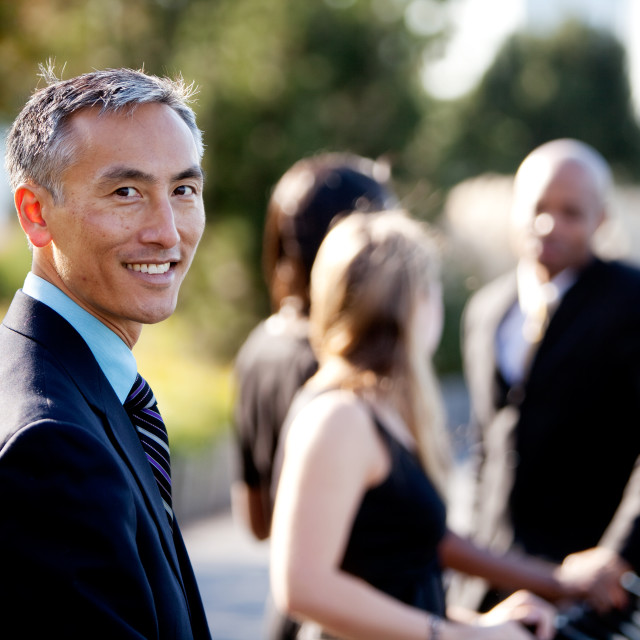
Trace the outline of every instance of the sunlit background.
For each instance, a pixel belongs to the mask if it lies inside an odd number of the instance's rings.
[[[0,0],[0,126],[8,126],[39,81],[37,64],[52,58],[63,78],[102,67],[130,66],[158,74],[181,75],[200,86],[196,109],[205,137],[207,230],[174,318],[145,331],[135,351],[140,367],[161,399],[177,459],[188,459],[190,468],[212,468],[217,445],[228,438],[233,391],[229,372],[236,351],[251,328],[270,311],[259,268],[262,226],[269,191],[279,176],[299,157],[327,150],[344,150],[389,160],[402,204],[418,217],[431,221],[445,235],[447,326],[436,364],[443,380],[460,375],[459,316],[469,293],[513,264],[506,230],[513,172],[526,153],[548,139],[567,136],[580,138],[596,146],[611,162],[617,181],[612,220],[598,239],[603,253],[639,260],[640,98],[640,2],[633,0],[268,0]],[[14,217],[6,178],[0,181],[0,304],[5,308],[29,266],[29,252]]]
[[[451,26],[451,35],[438,60],[426,60],[423,77],[427,90],[433,95],[442,99],[456,99],[470,91],[490,64],[507,37],[518,31],[525,31],[542,36],[547,35],[566,20],[577,19],[594,28],[608,30],[617,37],[628,53],[629,65],[629,79],[632,86],[635,111],[640,113],[640,46],[637,35],[637,28],[640,18],[640,4],[633,0],[453,0],[446,5],[434,7],[434,3],[415,3],[414,14],[418,21],[432,25],[439,29],[443,28],[446,20]]]

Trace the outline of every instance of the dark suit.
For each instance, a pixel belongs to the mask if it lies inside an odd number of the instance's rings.
[[[2,551],[0,614],[0,635],[5,638],[43,638],[52,635],[68,639],[207,639],[210,635],[196,582],[177,523],[171,531],[151,469],[127,414],[83,339],[63,318],[49,308],[18,291],[0,329],[0,514],[0,547]]]
[[[640,451],[640,273],[631,267],[594,260],[566,293],[551,320],[523,384],[509,388],[496,368],[496,331],[506,312],[516,301],[516,274],[507,275],[481,289],[469,302],[464,318],[464,360],[474,419],[481,445],[474,528],[478,541],[503,551],[513,543],[528,553],[560,562],[567,554],[597,545],[613,519],[616,523],[607,531],[613,544],[620,546],[635,515],[639,512],[640,478],[632,476]]]

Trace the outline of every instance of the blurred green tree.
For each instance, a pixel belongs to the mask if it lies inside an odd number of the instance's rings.
[[[438,184],[450,186],[466,178],[488,172],[513,173],[522,159],[531,149],[548,140],[560,137],[575,137],[593,145],[610,161],[619,179],[637,179],[640,175],[640,131],[632,110],[624,48],[610,33],[593,29],[576,22],[568,22],[549,37],[537,37],[523,33],[512,36],[506,43],[476,89],[464,98],[431,110],[427,115],[422,132],[410,154]]]
[[[415,0],[329,0],[307,3],[290,0],[271,0],[267,5],[259,0],[219,0],[215,4],[202,0],[192,3],[193,19],[184,25],[177,65],[202,84],[200,119],[209,137],[211,173],[208,187],[216,216],[239,215],[252,221],[256,238],[260,238],[265,206],[270,187],[291,164],[303,156],[325,150],[347,150],[374,157],[387,154],[401,174],[411,170],[403,164],[402,152],[420,123],[425,100],[418,73],[422,49],[430,38],[407,27],[406,10]]]
[[[171,68],[176,28],[180,22],[179,12],[184,9],[190,0],[84,0],[31,0],[27,2],[0,1],[0,85],[4,90],[0,93],[0,114],[9,120],[13,118],[35,86],[38,64],[50,59],[56,60],[59,71],[66,77],[94,69],[121,66],[144,67],[156,74]]]
[[[189,7],[190,20],[182,20],[174,62],[186,77],[197,78],[200,85],[199,121],[205,132],[208,146],[206,200],[214,220],[210,226],[218,239],[205,240],[207,248],[217,243],[218,249],[200,249],[197,268],[202,268],[202,278],[192,278],[184,298],[203,333],[214,338],[215,348],[231,355],[258,318],[268,313],[268,303],[260,272],[262,230],[267,200],[272,187],[284,171],[299,158],[325,150],[346,150],[372,157],[386,156],[392,164],[398,184],[412,185],[419,178],[405,161],[404,151],[420,124],[426,101],[418,76],[424,47],[439,35],[416,16],[415,5],[424,5],[436,12],[443,2],[431,0],[327,0],[303,4],[292,0],[270,0],[268,5],[260,0],[191,0]],[[234,246],[237,258],[221,269],[214,264],[224,236]],[[218,308],[214,312],[207,291],[217,291]],[[210,327],[225,327],[216,339]]]

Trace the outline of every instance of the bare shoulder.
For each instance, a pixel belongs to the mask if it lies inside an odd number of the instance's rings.
[[[342,455],[353,460],[354,452],[360,453],[357,457],[361,460],[367,460],[376,467],[385,465],[384,456],[372,417],[365,403],[352,392],[340,390],[331,390],[320,394],[313,399],[299,412],[291,426],[286,445],[287,451],[293,448],[302,456],[309,452],[312,456],[324,456],[331,457],[335,463]]]
[[[336,389],[321,393],[314,398],[300,410],[291,427],[291,432],[298,437],[312,436],[333,439],[340,439],[350,437],[366,437],[372,432],[373,424],[371,416],[362,400],[350,391]]]

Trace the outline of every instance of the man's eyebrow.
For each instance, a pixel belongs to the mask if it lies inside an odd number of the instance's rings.
[[[190,178],[195,178],[204,181],[204,173],[200,166],[195,165],[177,174],[173,177],[173,181],[178,181]]]
[[[151,184],[158,181],[157,177],[151,174],[132,167],[122,166],[117,166],[107,170],[100,176],[99,181],[105,183],[119,182],[123,180],[134,180],[138,182],[145,182]],[[190,178],[196,178],[204,183],[204,172],[197,164],[178,173],[171,177],[171,182],[180,182],[180,180],[186,180]]]
[[[100,176],[100,182],[116,182],[122,180],[133,180],[150,183],[158,182],[158,177],[135,168],[124,166],[117,166],[109,169]],[[194,165],[172,176],[173,182],[191,178],[196,178],[200,180],[204,180],[204,174],[202,170],[198,165]]]
[[[150,183],[157,181],[157,178],[150,174],[134,168],[123,166],[116,166],[103,173],[100,177],[100,182],[113,182],[130,179]]]

